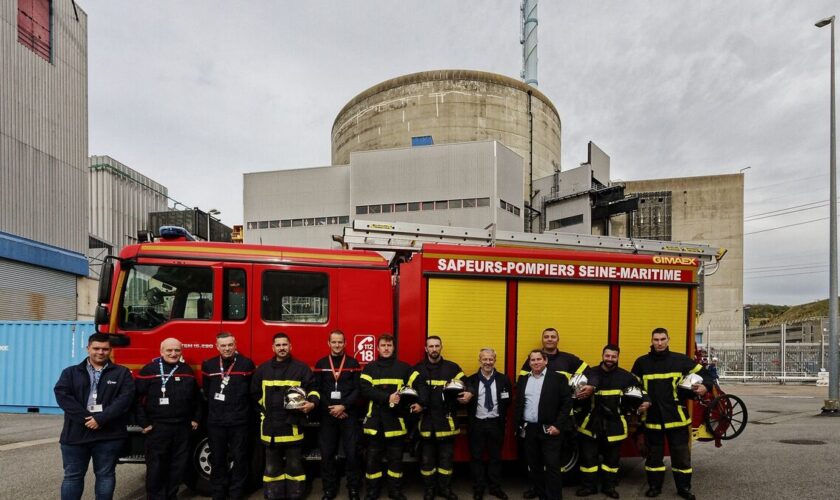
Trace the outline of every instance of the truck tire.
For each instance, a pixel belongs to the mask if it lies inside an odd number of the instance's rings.
[[[184,479],[184,484],[189,488],[200,495],[207,496],[211,495],[210,475],[211,465],[210,467],[209,456],[210,452],[208,439],[206,434],[201,433],[196,435],[191,439],[189,447],[189,461]]]

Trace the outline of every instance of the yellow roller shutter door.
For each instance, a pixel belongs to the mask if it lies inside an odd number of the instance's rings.
[[[457,363],[467,375],[475,372],[478,368],[478,353],[481,348],[492,347],[497,353],[497,366],[503,369],[505,361],[506,302],[507,300],[506,281],[447,278],[430,278],[428,285],[428,306],[427,335],[439,335],[443,342],[443,357]]]
[[[685,353],[686,349],[688,307],[689,291],[685,288],[658,287],[652,286],[622,286],[620,293],[620,313],[619,328],[620,366],[629,370],[638,357],[649,352],[651,332],[654,328],[663,327],[668,330],[671,341],[671,351]]]
[[[559,333],[559,349],[576,355],[592,366],[600,363],[602,347],[608,342],[609,308],[609,286],[597,284],[528,282],[519,282],[518,287],[517,347],[517,367],[521,366],[530,350],[541,347],[541,333],[547,327],[555,327]]]

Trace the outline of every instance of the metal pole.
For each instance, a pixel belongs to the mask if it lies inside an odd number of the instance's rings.
[[[743,343],[743,352],[742,381],[746,381],[747,361],[747,313],[748,309],[745,305],[742,308],[742,315]]]
[[[786,336],[787,324],[782,322],[780,333],[780,352],[781,356],[780,357],[781,381],[784,383],[786,379]]]
[[[830,95],[830,236],[830,256],[829,311],[829,386],[828,397],[822,409],[823,413],[840,414],[840,397],[838,397],[838,376],[840,372],[840,359],[838,359],[838,302],[837,205],[836,152],[835,83],[835,64],[834,33],[835,17],[833,16],[817,23],[818,28],[830,24],[831,30]]]

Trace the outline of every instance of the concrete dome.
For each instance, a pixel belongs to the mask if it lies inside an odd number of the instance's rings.
[[[512,78],[492,73],[467,70],[439,70],[409,74],[382,82],[362,92],[345,105],[335,119],[332,130],[332,165],[348,164],[351,152],[406,147],[411,146],[413,137],[431,136],[435,144],[496,139],[524,158],[526,184],[523,191],[527,197],[529,160],[533,151],[533,179],[549,175],[560,166],[561,148],[561,122],[557,110],[548,98],[537,89]],[[533,123],[529,118],[529,100]]]

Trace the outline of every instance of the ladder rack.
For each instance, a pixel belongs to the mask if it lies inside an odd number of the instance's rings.
[[[398,251],[420,251],[424,243],[439,243],[459,245],[552,248],[577,249],[581,250],[696,257],[705,264],[715,264],[726,254],[726,249],[700,244],[566,233],[532,233],[469,228],[423,224],[354,220],[351,228],[345,226],[343,236],[334,237],[345,248],[393,252]]]

